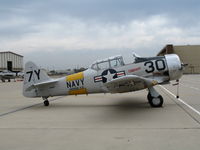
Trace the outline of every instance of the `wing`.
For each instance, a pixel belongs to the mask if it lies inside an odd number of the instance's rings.
[[[121,93],[135,91],[147,88],[148,87],[149,87],[159,84],[159,83],[160,82],[155,79],[146,78],[134,75],[125,75],[127,76],[120,77],[116,79],[111,80],[111,81],[104,84],[111,93]]]
[[[33,84],[25,90],[28,91],[29,91],[33,89],[34,88],[38,88],[51,85],[56,83],[57,82],[59,81],[57,80],[52,79],[50,80],[49,80],[42,82],[34,84]]]
[[[165,84],[169,84],[170,83],[170,79],[169,76],[163,76],[165,75],[159,76],[161,75],[157,76],[153,76],[152,79],[156,80],[158,83],[159,84],[163,84],[161,85]],[[151,78],[151,77],[150,76],[150,78]]]

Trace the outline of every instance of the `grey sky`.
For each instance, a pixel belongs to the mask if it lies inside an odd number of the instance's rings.
[[[80,66],[86,67],[96,59],[107,57],[114,55],[122,54],[130,60],[131,52],[134,51],[140,55],[147,56],[153,56],[165,45],[169,43],[178,45],[189,44],[199,44],[200,38],[200,1],[196,0],[170,0],[166,1],[154,0],[75,0],[34,0],[30,1],[24,0],[0,0],[0,43],[2,51],[11,50],[25,56],[25,61],[32,60],[43,67],[54,68],[68,68]]]

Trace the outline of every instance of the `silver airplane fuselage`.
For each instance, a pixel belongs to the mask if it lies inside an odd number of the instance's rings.
[[[87,70],[74,74],[64,77],[56,79],[49,78],[44,72],[31,62],[28,62],[25,67],[24,84],[23,92],[24,96],[29,97],[40,97],[47,98],[52,96],[71,95],[87,94],[96,93],[121,93],[135,91],[144,89],[148,88],[151,94],[152,95],[156,95],[152,87],[158,84],[162,84],[169,83],[170,80],[178,80],[182,75],[182,67],[181,62],[178,56],[174,54],[169,55],[155,57],[143,58],[135,58],[135,62],[128,64],[124,64],[123,59],[121,56],[112,57],[99,61],[94,62]]]

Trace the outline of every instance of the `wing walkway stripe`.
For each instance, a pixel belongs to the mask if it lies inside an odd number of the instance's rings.
[[[0,114],[0,117],[14,113],[20,111],[33,107],[39,105],[44,104],[42,103],[38,103],[36,104],[35,104],[27,106],[17,109],[10,111]],[[63,98],[64,96],[60,97],[58,97],[54,99],[48,101],[53,101]]]
[[[176,100],[177,100],[183,104],[192,110],[200,116],[200,112],[191,106],[181,99],[179,98],[177,99],[176,96],[176,95],[169,91],[169,90],[162,86],[159,87],[161,87],[175,98],[176,98]]]

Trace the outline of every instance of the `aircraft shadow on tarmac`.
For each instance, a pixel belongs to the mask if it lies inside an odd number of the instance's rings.
[[[114,103],[102,103],[98,104],[94,103],[89,104],[85,104],[84,101],[80,104],[80,101],[77,105],[76,102],[70,103],[67,102],[62,100],[57,103],[58,102],[51,102],[50,106],[49,107],[45,107],[45,109],[55,112],[57,110],[68,109],[69,111],[71,110],[77,112],[85,112],[89,113],[89,116],[85,115],[86,119],[92,121],[104,121],[108,122],[113,121],[127,121],[131,119],[138,118],[138,116],[148,117],[151,112],[156,110],[161,111],[158,109],[163,109],[161,108],[151,108],[147,101],[144,100],[144,98],[137,98],[139,97],[134,98],[120,97],[121,98],[116,98],[116,102],[112,101],[110,101]],[[36,107],[32,107],[31,109],[40,110],[44,110],[44,105],[40,105]]]
[[[149,106],[148,102],[144,102],[144,100],[142,99],[125,98],[123,99],[118,99],[116,103],[114,103],[110,109],[108,108],[106,112],[102,112],[101,115],[98,116],[98,118],[102,118],[104,121],[111,122],[116,122],[127,121],[125,122],[135,119],[133,118],[138,118],[138,116],[144,116],[148,115],[149,112],[152,111],[150,106]]]
[[[84,104],[84,99],[81,103],[79,102],[74,101],[73,104],[69,102],[69,103],[65,100],[61,100],[60,103],[54,102],[53,103],[54,99],[51,103],[50,101],[50,106],[46,107],[45,108],[42,104],[40,105],[35,105],[38,107],[33,107],[33,109],[42,109],[46,108],[51,109],[58,109],[77,108],[81,107],[82,108],[91,108],[102,107],[107,108],[112,107],[116,109],[118,109],[122,111],[132,111],[134,109],[146,109],[151,108],[146,100],[145,102],[143,98],[132,98],[122,97],[120,98],[116,98],[116,101],[112,103],[99,103],[97,104],[93,102],[91,104],[85,103]],[[66,103],[61,103],[64,102]]]

